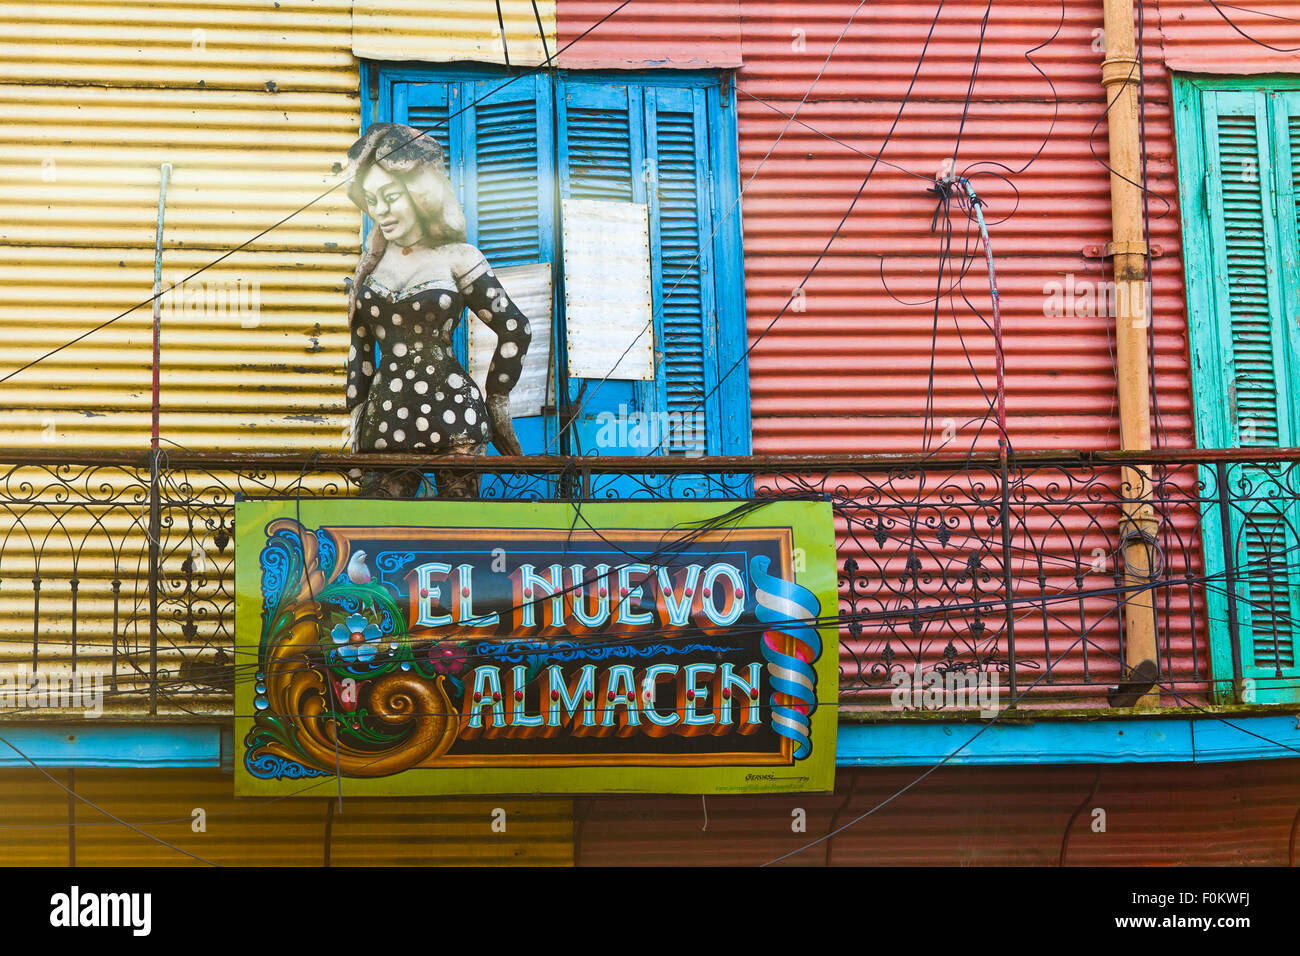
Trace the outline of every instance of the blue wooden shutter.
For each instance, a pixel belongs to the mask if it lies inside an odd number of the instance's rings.
[[[667,426],[662,451],[679,457],[721,453],[718,435],[707,423],[718,422],[716,323],[708,160],[709,149],[704,90],[652,88],[646,91],[647,153],[654,174],[649,193],[656,346],[663,359],[657,364],[655,408]]]
[[[495,267],[554,262],[554,151],[550,77],[534,74],[510,81],[500,78],[478,80],[451,79],[441,82],[396,82],[393,88],[394,121],[432,130],[448,152],[450,177],[466,214],[468,241],[478,247]],[[555,454],[556,417],[553,413],[513,420],[524,455]],[[550,495],[555,491],[549,481],[539,478],[516,480],[485,476],[482,493],[485,497]],[[462,365],[467,363],[467,321],[478,321],[468,316],[457,329],[455,347]],[[490,445],[488,455],[497,454]]]
[[[552,135],[551,82],[547,75],[536,74],[509,80],[498,78],[463,83],[466,216],[468,237],[495,267],[554,262],[554,148]],[[542,475],[484,475],[481,492],[486,497],[548,497],[556,495],[555,479]],[[513,423],[524,455],[555,454],[557,417],[545,413],[539,416],[517,417]],[[463,356],[467,350],[468,324],[461,323],[457,345]],[[488,455],[497,455],[495,447],[489,446]]]
[[[659,78],[614,84],[568,76],[560,97],[560,186],[564,197],[646,203],[649,214],[656,378],[646,383],[570,380],[571,394],[584,411],[574,426],[582,454],[647,454],[687,456],[748,453],[748,384],[744,366],[743,274],[740,265],[736,175],[733,140],[724,135],[730,124],[718,124],[719,90],[695,83],[669,84]],[[664,486],[679,495],[749,494],[749,481],[696,474],[665,481],[638,476],[631,484]],[[651,427],[628,430],[625,444],[596,446],[600,417],[639,414]],[[721,179],[733,201],[720,222],[714,183]],[[718,388],[720,369],[738,360],[741,366],[725,388]],[[731,250],[729,274],[719,277],[719,250]],[[727,403],[745,405],[743,412],[726,419]],[[720,338],[732,347],[721,355]]]
[[[1219,351],[1217,401],[1197,410],[1225,447],[1292,447],[1296,445],[1297,359],[1293,303],[1287,301],[1283,249],[1294,246],[1294,210],[1279,209],[1280,187],[1294,182],[1289,148],[1270,114],[1269,96],[1257,91],[1206,91],[1203,96],[1204,169],[1209,241],[1208,264],[1212,279],[1208,314],[1213,315]],[[1276,470],[1268,466],[1230,465],[1228,488],[1220,490],[1229,501],[1229,548],[1237,567],[1236,607],[1243,678],[1248,681],[1248,698],[1261,703],[1300,700],[1296,621],[1300,621],[1299,510],[1287,496],[1269,492],[1277,486]],[[1220,647],[1215,660],[1229,659],[1226,602],[1210,589],[1209,609]],[[1222,546],[1217,531],[1206,536],[1209,549]],[[1217,371],[1202,367],[1200,375]]]
[[[452,120],[450,104],[453,89],[458,85],[448,81],[438,82],[400,82],[393,85],[393,121],[405,123],[425,132],[439,142],[448,158],[448,170],[454,175],[457,164],[461,158],[458,140],[454,150],[452,128],[453,122],[459,132],[459,118]]]
[[[552,84],[548,76],[474,82],[449,73],[444,81],[394,80],[392,118],[417,125],[447,123],[438,134],[452,157],[452,178],[466,208],[470,237],[496,265],[556,260],[555,178],[562,197],[645,203],[650,213],[656,376],[651,382],[568,379],[568,399],[579,413],[564,442],[557,441],[554,416],[539,424],[536,436],[519,433],[526,452],[631,455],[747,454],[749,450],[748,386],[733,103],[714,81],[632,78],[621,81],[569,74]],[[602,419],[651,418],[657,427],[620,429],[613,440]],[[696,488],[680,480],[672,486],[684,494],[719,493],[718,483],[702,477]],[[747,481],[728,487],[734,493],[748,493]],[[551,128],[552,95],[558,126]],[[664,442],[663,426],[675,426]],[[556,269],[557,294],[564,280]]]
[[[474,157],[472,166],[467,165],[467,176],[475,186],[467,195],[466,211],[470,237],[493,265],[508,266],[552,261],[554,248],[553,208],[554,182],[550,81],[546,75],[532,75],[509,81],[493,79],[465,85],[464,94],[468,108],[465,118],[466,155]]]
[[[643,95],[641,89],[629,84],[609,83],[567,76],[557,92],[560,195],[564,198],[642,203],[646,202]],[[643,382],[571,378],[568,385],[570,402],[581,411],[572,424],[569,452],[584,455],[635,455],[647,453],[650,449],[636,440],[645,433],[633,428],[609,428],[608,421],[624,421],[653,409],[648,400],[654,391]]]

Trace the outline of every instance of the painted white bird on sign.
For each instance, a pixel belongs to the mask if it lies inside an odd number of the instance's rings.
[[[365,561],[366,550],[357,550],[351,557],[346,567],[346,573],[349,580],[354,584],[361,585],[370,583],[372,578],[371,573]]]

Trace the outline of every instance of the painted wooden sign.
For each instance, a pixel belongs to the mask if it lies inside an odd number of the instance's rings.
[[[237,648],[236,793],[270,795],[391,794],[633,791],[691,793],[822,791],[833,788],[837,673],[836,584],[833,527],[829,503],[806,501],[536,503],[306,499],[242,501],[236,504]]]

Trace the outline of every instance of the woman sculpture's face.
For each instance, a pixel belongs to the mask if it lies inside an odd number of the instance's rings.
[[[376,164],[372,164],[362,179],[362,185],[368,213],[378,226],[387,242],[406,247],[414,245],[424,238],[423,228],[414,205],[407,191],[399,180]]]

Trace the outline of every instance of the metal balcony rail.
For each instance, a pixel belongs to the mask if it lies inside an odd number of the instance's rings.
[[[478,458],[429,460],[415,456],[279,455],[165,451],[139,454],[0,450],[0,691],[43,671],[101,675],[113,714],[229,715],[234,672],[233,503],[242,497],[312,498],[355,495],[365,469],[424,476],[418,495],[436,495],[436,481],[473,474],[480,498],[558,499],[575,503],[619,499],[825,498],[835,510],[839,603],[840,707],[874,713],[983,708],[975,690],[994,686],[1004,707],[1108,707],[1127,678],[1123,610],[1138,590],[1152,595],[1157,626],[1159,687],[1167,707],[1249,698],[1251,674],[1271,676],[1284,695],[1296,683],[1295,632],[1300,571],[1300,449],[1018,454],[1004,473],[995,456],[760,456],[717,458]],[[1137,586],[1122,564],[1133,529],[1122,520],[1124,505],[1137,496],[1124,480],[1134,466],[1147,476],[1157,529]],[[0,706],[9,718],[48,716],[49,707]],[[971,695],[954,702],[949,693],[965,686]]]

